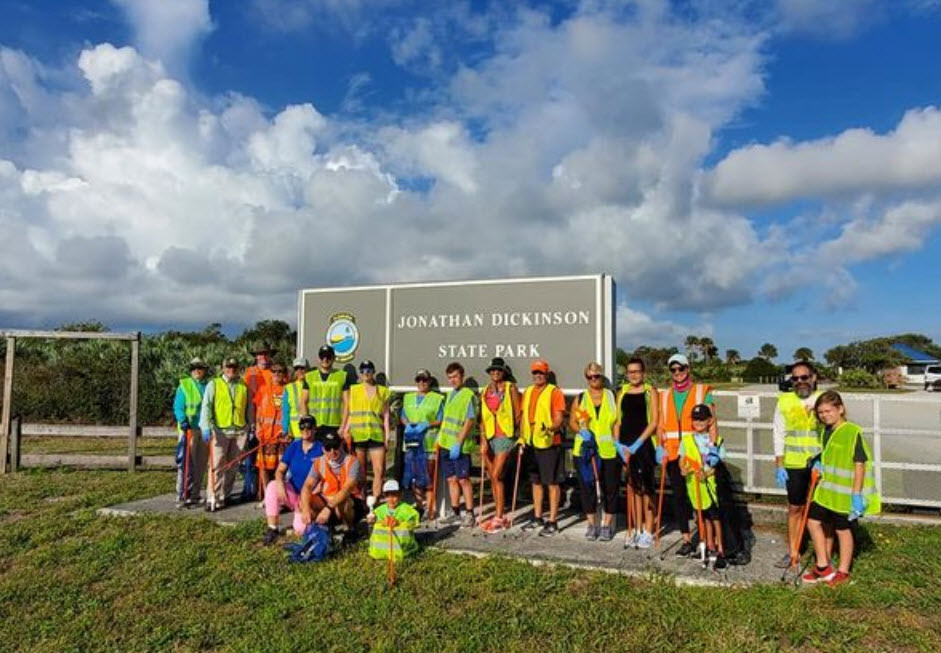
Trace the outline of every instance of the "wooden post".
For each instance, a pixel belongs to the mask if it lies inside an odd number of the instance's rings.
[[[3,388],[2,420],[0,420],[0,474],[7,474],[7,460],[9,448],[9,440],[12,399],[12,390],[15,348],[15,338],[7,335],[5,366]]]
[[[129,407],[128,462],[128,472],[134,472],[136,467],[136,455],[138,424],[138,387],[140,334],[138,331],[136,339],[132,340],[131,345],[131,375],[130,384]]]
[[[20,455],[22,428],[22,419],[19,415],[13,418],[11,426],[10,453],[10,471],[14,473],[18,472],[20,464]]]

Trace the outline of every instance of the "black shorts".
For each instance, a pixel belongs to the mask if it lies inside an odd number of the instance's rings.
[[[385,446],[384,442],[379,442],[371,439],[364,441],[358,442],[354,442],[353,445],[355,450],[368,450],[376,448],[384,448]]]
[[[808,513],[808,519],[819,521],[823,524],[832,525],[835,530],[848,530],[852,528],[848,516],[831,510],[812,501]]]
[[[703,516],[704,520],[714,521],[718,521],[720,518],[720,514],[718,506],[714,503],[706,509],[702,511]]]
[[[532,455],[530,470],[530,482],[534,484],[549,485],[556,485],[561,484],[565,481],[563,452],[561,446],[556,445],[545,449],[531,449]]]
[[[633,491],[646,495],[651,495],[655,492],[654,474],[655,462],[654,451],[652,447],[647,447],[646,443],[635,454],[630,456],[629,463],[628,483]]]
[[[788,504],[796,506],[802,506],[806,504],[810,484],[811,472],[810,468],[786,468],[788,479],[786,485]]]

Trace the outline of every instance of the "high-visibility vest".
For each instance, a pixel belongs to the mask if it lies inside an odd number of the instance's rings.
[[[471,404],[475,399],[475,393],[468,388],[463,387],[458,390],[452,391],[445,400],[443,419],[438,438],[438,444],[441,449],[448,450],[458,442],[458,436],[466,423],[468,411]],[[462,447],[462,453],[470,454],[475,450],[476,444],[472,429],[465,438]]]
[[[315,417],[318,426],[339,427],[342,422],[343,390],[347,380],[347,373],[342,370],[335,370],[331,372],[325,381],[321,381],[321,374],[319,368],[306,373],[305,378],[309,389],[308,404],[308,413]]]
[[[530,424],[529,417],[529,410],[532,396],[535,386],[531,385],[525,391],[522,404],[523,415],[521,421],[521,437],[524,443],[537,449],[548,449],[554,444],[553,421],[551,403],[556,386],[546,383],[537,400],[534,415],[534,421]]]
[[[412,531],[419,526],[420,516],[417,510],[407,503],[399,502],[394,512],[390,510],[388,504],[382,503],[374,512],[376,519],[369,543],[369,556],[375,559],[389,559],[391,540],[391,552],[395,560],[399,560],[416,552],[419,547]],[[391,514],[397,523],[391,528],[392,536],[390,539],[390,527],[386,524],[386,520]]]
[[[645,382],[643,386],[644,390],[646,413],[648,426],[652,420],[652,403],[657,400],[657,392],[650,383]],[[616,405],[618,410],[619,422],[624,420],[624,416],[621,412],[622,402],[624,396],[630,388],[630,384],[624,383],[621,387],[618,392],[616,399]],[[651,439],[655,448],[658,444],[658,439],[655,431]]]
[[[319,492],[325,498],[329,498],[340,492],[348,483],[351,476],[351,469],[356,459],[352,454],[345,454],[339,474],[334,472],[325,456],[316,458],[313,464],[322,480]],[[361,489],[358,483],[353,483],[351,493],[354,497],[361,498]]]
[[[697,509],[696,492],[696,485],[699,484],[699,493],[702,504],[698,509],[707,511],[717,500],[717,490],[714,473],[701,482],[696,476],[694,472],[704,467],[703,457],[692,432],[688,433],[684,432],[682,437],[684,457],[685,460],[679,464],[688,466],[690,471],[685,478],[689,499],[694,509]],[[723,441],[720,435],[713,446],[721,446]]]
[[[496,425],[499,424],[501,430],[504,435],[511,437],[515,435],[514,422],[514,414],[512,396],[514,388],[510,382],[506,381],[503,388],[503,398],[496,413],[492,412],[484,399],[489,386],[485,387],[480,391],[481,417],[483,429],[483,435],[489,440],[493,438],[496,432]]]
[[[272,383],[264,386],[260,392],[260,400],[257,405],[255,418],[256,428],[256,435],[260,443],[267,444],[279,441],[283,433],[282,406],[284,387]]]
[[[368,398],[366,384],[360,383],[351,386],[349,404],[349,429],[353,442],[365,442],[371,440],[379,442],[385,442],[385,435],[383,415],[389,399],[389,388],[379,385],[374,385],[375,393],[372,398]]]
[[[206,382],[200,383],[196,382],[192,377],[182,377],[180,381],[179,385],[183,393],[184,401],[184,412],[188,422],[192,428],[197,429]]]
[[[806,468],[808,461],[820,453],[822,427],[817,420],[815,412],[812,408],[808,411],[796,393],[792,392],[782,393],[778,400],[778,409],[785,421],[785,431],[783,464],[785,468],[798,469]],[[819,396],[820,392],[816,392],[813,397]]]
[[[419,405],[417,398],[419,393],[413,392],[405,395],[403,402],[403,410],[406,420],[410,423],[428,422],[429,424],[438,420],[438,412],[444,397],[436,392],[427,392]],[[439,430],[439,427],[429,427],[424,436],[424,448],[426,452],[434,452]]]
[[[287,405],[281,408],[288,411],[290,432],[293,437],[300,437],[301,433],[299,426],[301,414],[300,410],[301,400],[302,383],[299,379],[285,386],[287,398]]]
[[[694,406],[703,403],[711,388],[708,384],[694,383],[688,392],[681,415],[677,415],[673,388],[668,388],[660,392],[660,417],[658,427],[659,443],[666,451],[668,460],[672,461],[678,459],[681,436],[685,433],[693,433],[692,418],[692,410]]]
[[[230,384],[223,378],[217,377],[213,379],[214,386],[214,424],[218,429],[244,428],[246,424],[246,412],[248,391],[246,385],[239,379],[235,385],[234,400],[230,393]]]
[[[816,503],[837,513],[846,515],[851,512],[855,465],[854,456],[857,437],[861,438],[866,457],[864,479],[861,493],[867,501],[865,515],[878,514],[881,510],[881,499],[876,489],[872,463],[872,456],[861,429],[857,424],[844,421],[831,435],[821,454],[822,476],[818,482],[813,498]]]
[[[602,400],[597,415],[589,391],[582,392],[579,408],[585,415],[586,426],[594,435],[600,457],[604,459],[613,459],[618,455],[614,440],[613,427],[618,418],[617,408],[614,394],[611,390],[603,389]],[[574,442],[572,456],[580,456],[583,443],[581,436],[576,436]]]
[[[253,402],[255,406],[259,406],[261,402],[261,394],[266,387],[270,387],[273,382],[273,375],[270,369],[263,369],[257,366],[250,366],[245,372],[243,376],[243,381],[252,393]]]

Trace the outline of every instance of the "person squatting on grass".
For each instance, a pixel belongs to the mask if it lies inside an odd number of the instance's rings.
[[[311,416],[304,416],[299,420],[300,438],[293,441],[286,449],[275,473],[275,477],[265,488],[264,502],[267,527],[264,539],[264,544],[273,544],[279,536],[278,524],[280,511],[283,506],[294,512],[293,527],[295,534],[302,535],[309,521],[305,523],[300,504],[300,499],[303,487],[309,475],[314,461],[322,455],[322,444],[314,439],[315,419]]]
[[[355,456],[345,453],[341,439],[338,434],[328,432],[323,439],[323,455],[314,461],[302,489],[300,502],[302,515],[302,521],[304,525],[315,523],[325,526],[332,526],[342,523],[346,525],[346,537],[351,538],[354,532],[355,523],[366,514],[366,507],[362,497],[360,482],[360,465]]]
[[[807,528],[812,539],[816,565],[801,577],[804,583],[825,582],[832,586],[848,582],[855,551],[852,523],[865,515],[879,514],[881,507],[881,500],[876,490],[871,455],[860,426],[847,420],[845,407],[841,396],[836,391],[825,391],[816,399],[815,408],[817,419],[823,424],[822,451],[813,462],[812,469],[819,476],[809,510]],[[833,551],[835,538],[839,545],[839,568],[833,568]]]
[[[722,532],[714,471],[725,457],[725,451],[721,437],[710,432],[713,420],[711,408],[704,404],[697,404],[691,411],[693,433],[684,433],[681,440],[679,466],[681,474],[685,477],[689,501],[696,512],[699,531],[700,549],[704,566],[710,565],[718,571],[727,568],[722,536]]]

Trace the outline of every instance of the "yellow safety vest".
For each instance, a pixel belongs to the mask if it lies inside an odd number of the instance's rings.
[[[365,442],[371,440],[384,443],[385,435],[383,415],[389,399],[389,388],[379,385],[374,386],[376,391],[372,398],[367,397],[365,384],[360,383],[350,387],[349,428],[353,442]]]
[[[474,392],[463,386],[458,390],[453,391],[446,397],[443,417],[443,421],[439,432],[438,443],[440,448],[446,451],[453,445],[457,443],[457,439],[467,420],[468,408],[475,398]],[[465,438],[462,447],[462,453],[469,454],[475,450],[476,444],[472,429]]]
[[[615,396],[611,390],[604,389],[600,409],[597,413],[591,399],[589,391],[583,391],[579,407],[586,415],[586,427],[594,434],[599,454],[604,459],[613,459],[618,455],[613,436],[613,427],[618,418]],[[580,456],[583,443],[581,436],[576,436],[574,442],[572,456]]]
[[[299,427],[300,413],[300,406],[302,386],[302,382],[299,380],[286,385],[286,391],[288,402],[288,410],[290,430],[291,435],[295,437],[300,437],[301,432]]]
[[[553,422],[551,403],[552,395],[556,388],[554,385],[546,383],[537,400],[533,424],[529,420],[529,410],[531,397],[535,386],[531,385],[525,391],[522,404],[521,437],[524,443],[537,449],[549,449],[554,443],[554,434],[552,430]]]
[[[213,406],[214,410],[214,424],[218,429],[244,428],[246,424],[247,386],[240,380],[235,384],[234,403],[229,388],[229,383],[221,377],[217,377],[212,380],[215,385]]]
[[[317,369],[306,373],[305,378],[309,389],[308,404],[308,413],[315,417],[318,426],[340,427],[342,421],[343,389],[347,380],[347,373],[342,370],[333,370],[325,381],[321,381],[321,370]]]
[[[394,512],[390,511],[388,504],[384,503],[374,510],[376,519],[369,543],[369,556],[375,559],[389,559],[391,540],[391,552],[395,560],[399,560],[416,552],[418,547],[413,531],[419,526],[420,516],[417,510],[407,503],[399,502]],[[392,536],[390,539],[390,528],[385,522],[391,513],[396,522],[392,529]]]
[[[862,439],[862,444],[867,457],[861,493],[867,501],[865,515],[878,514],[881,510],[881,499],[876,490],[873,470],[871,453],[859,426],[850,422],[843,422],[831,435],[821,454],[822,476],[815,490],[813,500],[820,505],[840,514],[849,514],[852,507],[853,481],[855,473],[855,465],[854,456],[857,437]]]
[[[494,437],[496,430],[496,424],[499,424],[501,431],[508,437],[515,436],[512,394],[514,388],[510,382],[504,382],[504,397],[496,413],[492,413],[485,400],[485,395],[489,386],[482,389],[480,393],[481,411],[481,418],[483,426],[483,434],[489,440]]]
[[[702,504],[698,509],[707,510],[716,502],[717,492],[716,483],[714,474],[707,477],[704,481],[700,481],[695,475],[695,470],[705,466],[701,453],[692,433],[684,433],[682,437],[684,457],[689,459],[691,471],[685,477],[688,497],[694,509],[697,509],[696,492],[696,485],[699,484],[699,493]],[[716,441],[715,446],[721,446],[723,441],[720,435]]]
[[[781,395],[778,400],[778,406],[785,423],[783,467],[793,469],[802,469],[806,468],[808,461],[821,452],[821,438],[822,426],[819,424],[813,409],[808,411],[796,393],[789,392]],[[819,396],[820,392],[815,392],[813,398]]]
[[[405,395],[403,402],[403,410],[406,420],[411,423],[418,423],[424,421],[430,423],[437,420],[439,408],[444,397],[436,392],[427,392],[420,404],[417,402],[418,392],[413,392]],[[439,427],[429,427],[424,436],[424,448],[426,452],[434,452],[439,430]]]

